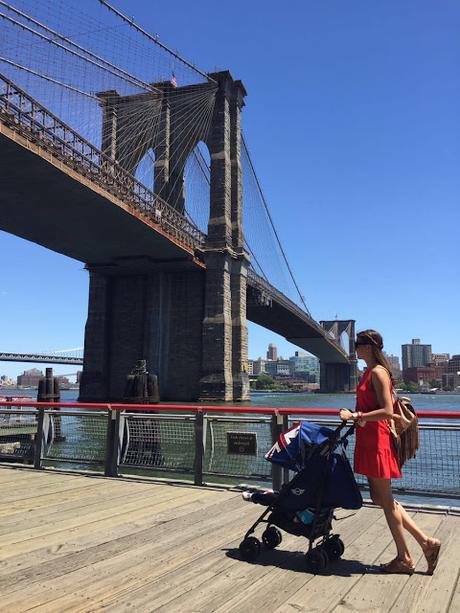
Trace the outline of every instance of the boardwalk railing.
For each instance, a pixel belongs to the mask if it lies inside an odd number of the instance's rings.
[[[105,154],[21,89],[5,76],[0,73],[0,121],[9,128],[31,142],[37,144],[67,166],[100,187],[112,194],[155,223],[172,238],[192,250],[204,245],[206,235],[180,213],[141,183],[118,163]]]
[[[132,405],[114,404],[44,403],[11,401],[0,403],[0,461],[25,461],[40,469],[46,466],[66,466],[78,469],[91,467],[113,477],[130,473],[154,472],[172,478],[178,473],[192,477],[197,485],[209,482],[255,481],[278,486],[290,476],[265,460],[264,456],[280,433],[302,418],[332,426],[338,425],[337,409],[317,409],[205,406],[201,405]],[[420,411],[419,415],[421,445],[416,459],[405,464],[403,480],[394,482],[395,489],[416,494],[460,499],[460,412],[452,411],[434,412]],[[354,442],[352,437],[346,454],[352,459]],[[365,486],[364,479],[358,477],[358,481]]]

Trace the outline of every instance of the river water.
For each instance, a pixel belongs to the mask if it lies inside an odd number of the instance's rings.
[[[290,393],[279,392],[253,392],[247,405],[249,407],[301,408],[320,408],[339,409],[344,407],[352,409],[355,405],[355,394],[349,394]],[[460,394],[408,394],[411,398],[416,411],[424,410],[431,411],[460,411]],[[0,395],[25,396],[31,396],[32,401],[36,399],[36,389],[12,389],[4,390],[0,389]],[[61,395],[62,402],[76,402],[78,398],[78,390],[62,390]],[[226,406],[225,402],[221,406]],[[231,403],[227,403],[229,407]]]

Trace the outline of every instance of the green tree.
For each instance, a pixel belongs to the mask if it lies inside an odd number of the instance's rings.
[[[259,375],[256,381],[255,387],[259,390],[272,388],[274,383],[273,379],[270,375],[266,374],[263,374]]]

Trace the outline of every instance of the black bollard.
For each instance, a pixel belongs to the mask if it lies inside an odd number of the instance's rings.
[[[149,374],[146,367],[146,360],[138,360],[135,366],[127,377],[125,387],[124,402],[130,404],[159,404],[159,396],[158,379],[156,375]]]
[[[39,381],[37,398],[37,402],[60,402],[60,383],[57,377],[53,377],[53,368],[45,368],[45,377],[42,377]],[[56,415],[53,417],[54,425],[54,442],[60,442],[65,441],[65,436],[63,436],[62,431],[61,417]]]
[[[134,452],[137,458],[136,462],[140,465],[148,464],[154,466],[159,466],[163,464],[163,457],[161,453],[161,446],[160,425],[158,420],[150,418],[143,420],[137,420],[133,421],[133,430],[130,434],[129,439],[130,440],[129,447],[131,452]],[[158,377],[147,372],[146,360],[138,360],[131,373],[127,375],[124,398],[124,402],[128,404],[159,404],[159,398]],[[155,413],[155,411],[146,410],[145,413]]]

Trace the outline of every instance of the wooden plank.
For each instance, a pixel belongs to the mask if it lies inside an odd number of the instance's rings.
[[[460,610],[460,573],[459,573],[454,591],[453,592],[452,597],[448,611],[448,613],[458,613]]]
[[[362,577],[387,549],[393,548],[392,539],[383,512],[379,510],[380,517],[358,538],[347,547],[340,565],[321,575],[317,575],[304,587],[290,597],[284,605],[276,609],[277,613],[289,611],[302,611],[314,608],[326,611],[332,611],[354,587]],[[368,611],[372,608],[362,608],[359,602],[358,610]]]
[[[302,587],[314,578],[311,574],[305,572],[304,559],[302,558],[299,565],[298,572],[292,573],[286,573],[286,561],[276,560],[276,567],[272,568],[270,572],[251,584],[248,588],[238,593],[221,606],[215,609],[216,613],[232,613],[256,610],[260,609],[265,612],[272,611],[284,606],[285,602]],[[352,543],[361,537],[363,533],[367,530],[377,521],[381,514],[380,510],[373,508],[363,508],[357,513],[342,521],[334,522],[334,533],[339,533],[345,545],[345,558]],[[340,560],[331,564],[328,572],[340,572],[341,566],[348,561]],[[341,512],[342,517],[347,512]],[[292,565],[289,570],[293,570]]]
[[[334,609],[334,613],[344,613],[354,609],[364,611],[377,611],[381,612],[388,611],[395,605],[399,593],[406,588],[412,579],[407,575],[393,575],[382,573],[376,567],[374,571],[367,573],[359,579],[340,601]],[[421,529],[429,533],[435,532],[442,522],[444,517],[436,514],[424,514],[416,513],[415,518]],[[391,560],[396,555],[395,547],[388,529],[389,543],[382,554],[372,561],[377,564]],[[421,549],[411,541],[411,547],[415,560],[420,563],[422,555]]]
[[[152,611],[221,611],[238,610],[243,611],[260,610],[265,611],[276,607],[275,602],[284,591],[278,587],[288,587],[293,592],[310,580],[311,576],[305,572],[304,553],[308,546],[307,540],[283,533],[283,542],[276,551],[263,551],[256,563],[249,564],[240,560],[235,550],[236,558],[223,568],[216,568],[215,576],[206,582],[201,581],[200,565],[195,572],[195,585],[191,585],[188,590],[181,594],[176,593],[183,590],[179,576],[177,586],[170,590],[168,601],[161,601],[162,606],[158,607],[159,602],[156,597]],[[370,525],[375,521],[371,511],[367,516],[362,518],[361,522]],[[344,538],[348,541],[347,522],[341,524]],[[282,597],[278,604],[284,603],[285,597]],[[348,521],[348,528],[354,525]]]
[[[107,509],[107,499],[91,506],[87,510],[81,509],[77,512],[72,508],[53,517],[48,521],[46,517],[38,525],[30,528],[24,523],[14,532],[8,531],[0,536],[0,548],[8,550],[8,545],[16,545],[24,541],[32,540],[37,538],[44,539],[49,535],[54,535],[60,532],[70,530],[74,528],[107,519],[108,517],[112,518],[148,507],[150,511],[154,511],[154,506],[161,501],[176,498],[173,493],[167,489],[151,493],[142,492],[130,497],[125,496],[110,498],[111,509]],[[183,495],[188,495],[184,491]]]
[[[48,505],[43,505],[36,508],[22,504],[21,508],[15,508],[14,512],[7,514],[0,519],[0,535],[11,531],[12,527],[18,531],[49,523],[55,519],[59,520],[66,511],[73,511],[75,514],[85,512],[90,512],[91,508],[100,503],[104,503],[107,508],[107,498],[112,503],[122,497],[127,498],[135,496],[143,495],[144,491],[139,489],[135,483],[127,484],[120,491],[117,487],[115,490],[111,484],[100,484],[94,488],[87,488],[78,496],[74,497],[70,500],[59,501],[55,501]]]
[[[437,568],[433,576],[425,575],[426,561],[423,557],[420,565],[421,571],[412,577],[410,581],[400,593],[392,611],[398,612],[443,613],[448,610],[453,597],[460,570],[460,559],[459,555],[460,545],[460,517],[447,516],[436,533],[436,537],[441,540],[442,546]]]
[[[31,581],[38,580],[44,570],[56,563],[61,569],[67,560],[75,561],[76,568],[86,564],[86,556],[91,557],[96,552],[106,547],[114,549],[114,554],[136,545],[136,538],[142,543],[151,534],[152,528],[178,518],[189,517],[194,521],[196,512],[202,513],[208,507],[215,506],[214,491],[203,490],[191,500],[183,498],[176,500],[173,508],[157,507],[154,513],[143,518],[133,518],[118,524],[108,523],[103,525],[99,523],[85,528],[81,527],[63,542],[48,546],[44,540],[38,548],[24,553],[20,553],[0,562],[0,569],[3,575],[8,574],[8,582],[12,581],[12,575],[16,574],[18,581],[24,579]]]
[[[97,530],[107,525],[115,526],[123,523],[126,521],[140,520],[153,514],[153,504],[159,508],[172,508],[176,503],[178,498],[188,496],[191,500],[198,495],[194,492],[192,493],[184,491],[175,495],[171,495],[167,499],[156,504],[153,495],[152,500],[147,502],[146,505],[133,505],[129,505],[129,510],[122,509],[120,513],[111,512],[113,514],[103,513],[98,515],[98,519],[89,523],[81,522],[77,519],[72,519],[67,522],[65,528],[60,524],[58,531],[48,534],[46,541],[48,546],[57,545],[61,545],[69,536],[73,537],[75,533],[82,533]],[[7,544],[2,547],[0,554],[2,560],[9,557],[20,553],[32,551],[41,545],[45,539],[41,533],[26,540]]]
[[[62,480],[53,480],[46,482],[43,479],[38,489],[31,489],[30,485],[21,483],[21,484],[2,495],[2,507],[9,503],[21,500],[29,500],[30,498],[39,497],[49,493],[62,492],[73,489],[77,483],[81,487],[92,487],[94,484],[93,478],[84,476],[80,476],[78,477],[72,477],[70,481]]]
[[[145,535],[143,542],[116,556],[91,564],[91,560],[83,567],[74,572],[67,572],[58,578],[42,581],[22,589],[20,593],[13,593],[2,597],[2,604],[8,611],[23,610],[29,607],[42,605],[46,611],[62,610],[61,605],[56,599],[72,595],[76,603],[83,598],[86,603],[81,610],[87,611],[88,600],[96,596],[103,597],[112,596],[145,582],[149,575],[159,576],[184,563],[184,558],[199,557],[203,554],[203,550],[211,551],[216,545],[227,541],[229,531],[234,531],[233,538],[240,530],[239,526],[235,526],[235,507],[240,505],[240,499],[224,502],[226,510],[222,515],[215,515],[190,522],[188,516],[172,524],[166,533],[161,525],[149,535]]]

